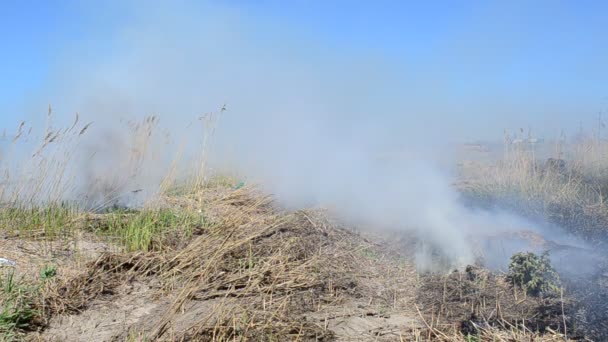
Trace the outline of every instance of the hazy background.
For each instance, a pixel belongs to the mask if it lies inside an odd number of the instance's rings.
[[[158,1],[48,2],[28,1],[4,1],[0,6],[0,40],[4,49],[0,61],[0,126],[14,127],[22,115],[41,111],[39,106],[51,102],[62,112],[85,111],[78,104],[95,97],[109,97],[127,107],[121,111],[172,110],[173,115],[194,115],[228,102],[234,116],[258,116],[289,110],[291,117],[303,112],[319,116],[330,111],[333,117],[352,118],[392,129],[389,135],[411,135],[424,127],[424,135],[470,139],[491,139],[501,134],[503,128],[530,127],[540,135],[557,135],[560,130],[591,123],[597,112],[608,106],[605,84],[608,74],[608,36],[605,29],[607,6],[604,2],[519,1],[499,2],[427,2],[420,4],[387,1],[357,5],[349,1],[290,1],[222,1],[212,2]],[[146,98],[146,106],[137,101]]]
[[[85,188],[91,175],[114,177],[123,158],[118,152],[129,147],[128,119],[158,114],[165,144],[157,143],[157,152],[135,184],[124,185],[127,191],[157,184],[181,140],[189,140],[186,150],[195,153],[203,131],[198,117],[227,105],[214,138],[212,167],[234,171],[261,184],[287,205],[300,206],[320,203],[332,206],[345,218],[378,226],[417,228],[451,257],[471,258],[466,233],[485,225],[509,226],[520,219],[481,215],[463,208],[449,185],[450,174],[438,165],[448,164],[453,155],[445,148],[450,142],[482,139],[501,140],[503,129],[530,128],[538,136],[549,138],[596,124],[597,113],[608,106],[605,83],[608,78],[608,35],[605,28],[608,5],[603,2],[514,1],[504,2],[430,2],[410,4],[399,1],[356,4],[350,1],[239,2],[131,1],[77,2],[4,1],[0,6],[0,127],[12,134],[22,118],[38,127],[49,103],[53,105],[58,123],[71,121],[75,112],[94,125],[82,148],[75,178]],[[379,161],[380,154],[395,150],[401,157]]]

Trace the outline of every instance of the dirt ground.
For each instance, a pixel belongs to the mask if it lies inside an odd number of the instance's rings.
[[[417,280],[414,265],[397,255],[390,255],[379,245],[352,231],[335,225],[318,212],[283,213],[277,210],[269,203],[243,192],[232,194],[210,194],[207,203],[214,203],[212,212],[206,214],[216,221],[207,229],[173,250],[153,255],[120,253],[116,248],[94,240],[92,235],[83,234],[73,241],[40,242],[16,238],[4,239],[0,245],[0,255],[17,262],[15,272],[30,280],[38,279],[41,266],[53,264],[59,271],[55,302],[81,296],[87,299],[76,304],[61,304],[40,329],[27,335],[29,340],[58,341],[193,340],[220,340],[242,335],[246,339],[281,340],[285,337],[295,340],[394,340],[423,327],[418,314],[414,308]],[[241,267],[248,255],[255,262],[254,266]],[[235,325],[242,325],[251,331],[235,331]],[[224,245],[218,249],[217,241],[223,241]],[[134,266],[136,262],[142,262],[141,268]],[[212,259],[218,262],[210,263],[204,259]]]
[[[502,340],[509,341],[542,336],[518,327],[518,319],[523,317],[531,322],[543,310],[542,329],[551,333],[542,340],[554,340],[563,326],[562,308],[556,309],[556,301],[528,298],[524,299],[500,277],[484,271],[455,272],[446,276],[418,274],[410,252],[406,247],[412,238],[402,235],[399,239],[368,235],[340,225],[320,210],[286,212],[276,207],[271,199],[248,189],[209,191],[201,204],[198,199],[168,199],[164,205],[177,209],[195,205],[203,206],[209,222],[186,241],[172,241],[163,252],[125,253],[85,232],[70,241],[42,242],[5,237],[0,242],[0,256],[16,261],[16,273],[27,279],[38,279],[41,266],[51,264],[57,267],[57,278],[43,299],[46,315],[37,328],[22,337],[28,341],[202,341],[241,340],[277,341],[290,340],[315,341],[376,341],[467,340],[463,332],[482,334],[498,327],[509,332]],[[467,321],[480,326],[471,328],[467,326]]]

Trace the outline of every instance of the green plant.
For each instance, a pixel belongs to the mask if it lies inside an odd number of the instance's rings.
[[[530,295],[537,296],[546,293],[555,293],[559,292],[559,278],[557,273],[551,265],[548,252],[544,252],[540,256],[531,252],[521,252],[513,255],[510,262],[509,267],[508,278],[515,286],[519,286],[523,289]]]
[[[479,342],[480,340],[479,336],[477,335],[473,335],[467,334],[466,338],[465,336],[465,341],[468,342]]]
[[[192,229],[196,226],[202,224],[202,219],[190,213],[184,212],[175,212],[165,209],[159,210],[144,210],[133,213],[119,211],[108,214],[105,218],[105,223],[102,228],[101,233],[111,238],[117,238],[120,244],[128,251],[147,251],[159,249],[166,235],[173,232],[181,235],[186,238],[192,233]]]
[[[28,329],[37,315],[37,311],[34,309],[33,300],[38,289],[26,285],[16,279],[14,271],[10,270],[0,278],[0,338],[3,340],[14,340],[18,330]]]
[[[128,335],[125,340],[125,342],[144,342],[148,341],[144,333],[135,331],[136,330],[130,330]]]
[[[48,280],[56,276],[56,267],[52,265],[46,265],[48,266],[44,266],[40,274],[40,278],[44,281]]]
[[[0,209],[0,230],[12,234],[16,234],[27,237],[36,237],[43,236],[47,239],[51,240],[61,237],[68,237],[72,235],[74,228],[73,220],[78,214],[77,208],[67,205],[51,205],[44,207],[29,207],[23,206],[9,207]]]

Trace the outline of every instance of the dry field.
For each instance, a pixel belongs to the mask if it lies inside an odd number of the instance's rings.
[[[0,265],[0,340],[57,341],[514,341],[604,340],[608,338],[605,315],[608,278],[603,273],[603,265],[583,284],[563,278],[555,292],[534,296],[504,273],[490,271],[480,264],[443,274],[417,273],[412,252],[418,237],[409,233],[366,231],[341,223],[324,209],[285,210],[269,195],[229,177],[205,177],[205,156],[200,163],[201,171],[185,182],[170,174],[164,177],[152,199],[136,207],[115,206],[124,179],[94,187],[97,195],[80,204],[62,200],[72,188],[70,158],[79,139],[88,132],[89,124],[76,121],[62,130],[49,130],[20,174],[28,176],[27,182],[5,171],[0,212],[0,257],[8,260]],[[543,218],[575,234],[599,251],[605,247],[608,212],[604,199],[608,182],[608,163],[602,142],[590,141],[567,147],[565,168],[554,168],[524,149],[515,149],[491,162],[462,162],[458,188],[466,205],[477,207],[500,207],[531,218]],[[124,165],[135,178],[147,151],[147,137],[155,125],[155,118],[149,118],[134,127],[132,153]],[[532,243],[535,238],[542,249],[563,248],[549,236],[520,235],[516,238]],[[14,143],[28,130],[21,126]]]

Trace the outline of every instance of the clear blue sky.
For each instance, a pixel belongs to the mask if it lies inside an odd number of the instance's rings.
[[[480,107],[478,116],[491,115],[510,116],[525,115],[517,112],[529,107],[531,111],[547,110],[532,123],[537,125],[544,120],[563,120],[567,124],[592,118],[597,111],[608,108],[608,2],[602,1],[277,1],[230,1],[215,1],[204,5],[186,4],[192,18],[200,15],[202,23],[209,15],[209,11],[223,10],[237,12],[243,20],[255,24],[259,29],[251,43],[278,49],[297,37],[315,48],[307,50],[311,61],[348,56],[380,56],[395,67],[395,77],[415,74],[417,78],[433,80],[427,87],[431,90],[435,83],[445,90],[442,100],[458,114]],[[44,102],[48,87],[61,77],[56,67],[67,54],[79,54],[73,60],[88,63],[92,60],[110,59],[117,53],[116,36],[137,19],[144,6],[149,9],[153,2],[93,1],[61,1],[7,0],[0,3],[0,127],[12,127],[19,120],[20,112],[34,99]],[[500,107],[495,114],[483,114],[490,104]]]
[[[0,127],[14,126],[24,116],[20,113],[34,97],[44,98],[47,91],[45,85],[52,83],[53,71],[67,46],[76,46],[80,43],[95,40],[99,42],[99,49],[94,52],[102,54],[111,52],[108,48],[113,34],[127,17],[128,13],[116,11],[117,7],[101,2],[90,8],[85,7],[84,2],[76,1],[39,1],[33,0],[17,1],[9,0],[0,2],[0,42],[1,46],[0,61]],[[90,57],[90,51],[82,51],[82,60]]]

